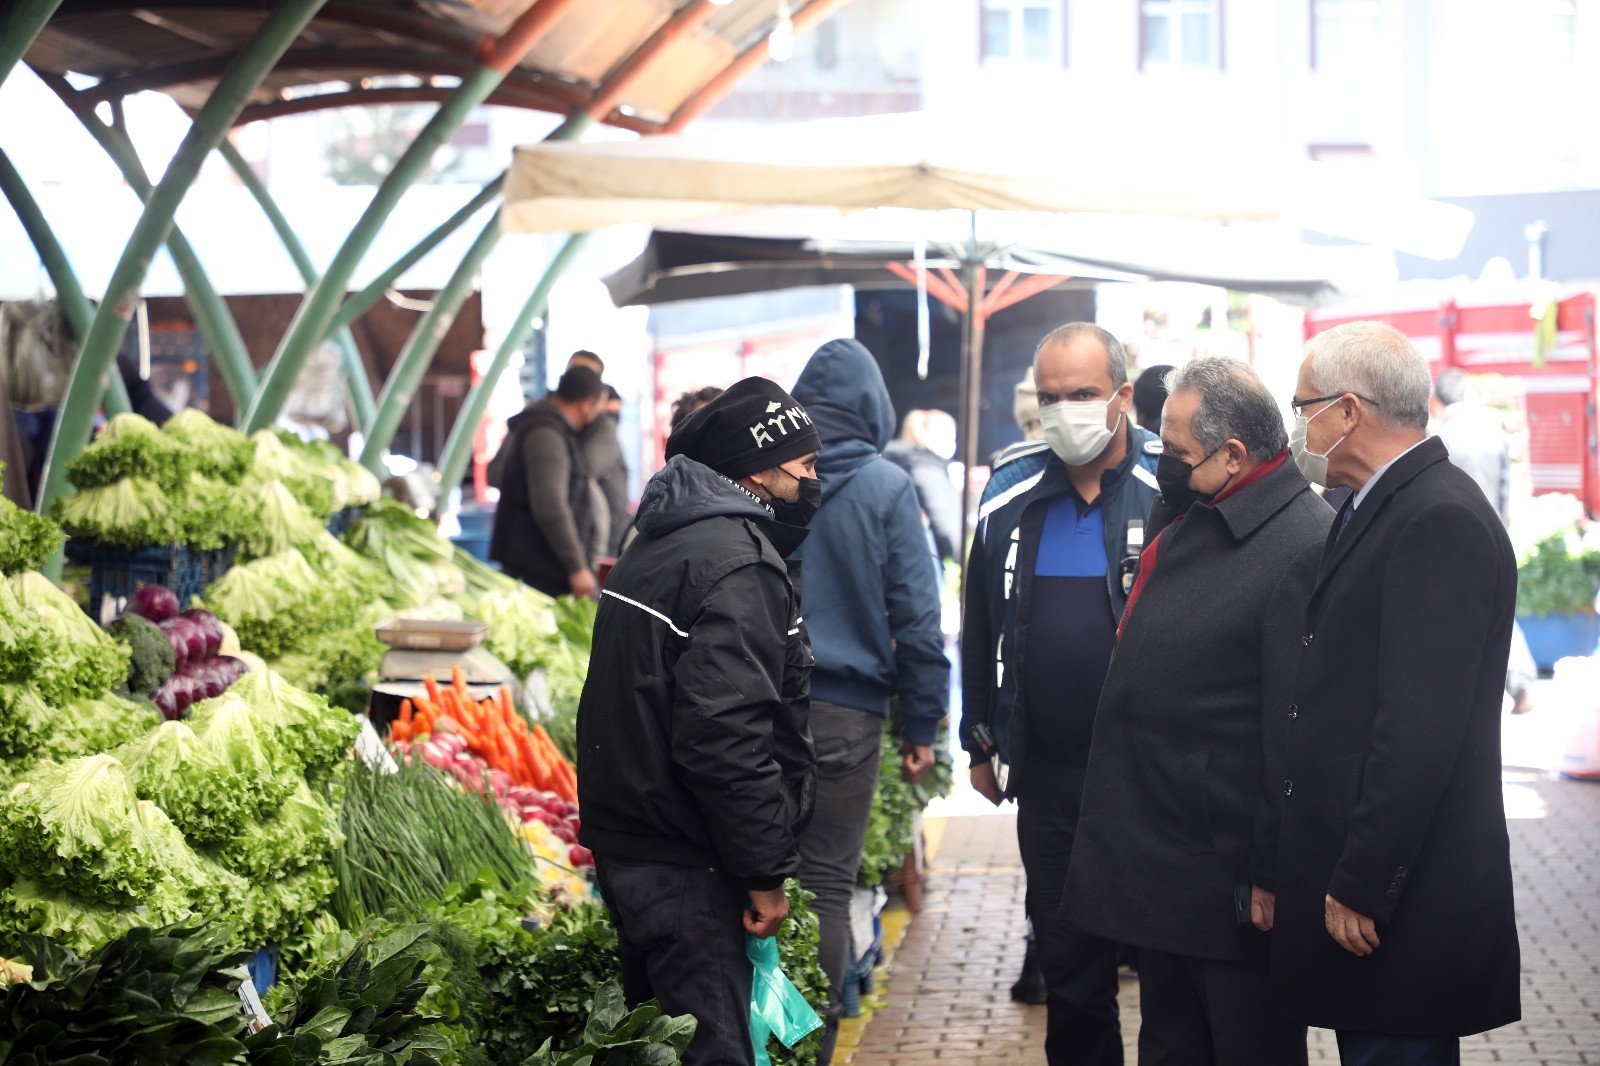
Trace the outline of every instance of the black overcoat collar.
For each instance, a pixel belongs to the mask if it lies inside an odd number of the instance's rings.
[[[1353,493],[1341,508],[1330,529],[1317,582],[1317,594],[1376,520],[1393,496],[1430,466],[1448,460],[1448,453],[1443,443],[1436,436],[1425,440],[1397,459],[1378,479],[1345,526],[1345,514],[1353,508],[1357,493]]]
[[[1235,541],[1241,541],[1247,538],[1293,501],[1300,493],[1310,491],[1310,486],[1293,461],[1286,461],[1257,481],[1228,496],[1211,508],[1223,519]]]

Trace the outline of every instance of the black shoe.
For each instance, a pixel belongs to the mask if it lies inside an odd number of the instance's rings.
[[[1010,988],[1010,998],[1014,1001],[1034,1005],[1042,1005],[1046,1003],[1047,993],[1035,941],[1028,941],[1020,979]]]

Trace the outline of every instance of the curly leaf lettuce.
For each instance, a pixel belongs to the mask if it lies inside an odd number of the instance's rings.
[[[52,714],[48,731],[40,738],[39,757],[59,760],[108,752],[144,736],[161,724],[162,716],[153,704],[129,699],[110,692],[91,699],[82,699]]]
[[[37,766],[12,786],[0,804],[0,851],[7,855],[8,864],[20,877],[37,879],[48,887],[64,888],[93,901],[116,906],[185,906],[203,880],[194,855],[178,830],[158,807],[139,800],[123,765],[108,753]]]
[[[182,721],[168,721],[115,752],[126,768],[139,797],[157,804],[195,845],[213,844],[234,838],[245,832],[251,813],[245,802],[248,784]]]
[[[255,879],[276,879],[317,863],[326,863],[334,850],[344,843],[337,812],[302,780],[277,813],[264,820],[250,823],[242,834],[222,845],[215,852],[217,860],[228,869]]]
[[[176,517],[183,541],[193,549],[207,551],[238,543],[254,535],[261,525],[261,515],[251,499],[236,486],[220,479],[197,473],[190,476],[176,509]]]
[[[13,574],[39,569],[60,544],[61,530],[48,518],[20,508],[8,498],[0,495],[0,573]],[[0,475],[4,472],[5,464],[0,461]]]
[[[31,676],[44,698],[52,704],[65,703],[77,698],[97,696],[122,683],[128,675],[129,651],[99,628],[68,596],[39,573],[28,572],[12,579],[12,589],[18,600],[47,631],[49,647]]]
[[[249,482],[245,487],[259,519],[257,528],[240,542],[241,557],[246,560],[263,558],[294,549],[304,549],[314,541],[319,533],[326,533],[323,524],[302,505],[283,481],[274,479],[263,482]]]
[[[154,480],[166,489],[176,491],[182,484],[196,462],[193,450],[176,439],[164,435],[154,423],[136,414],[124,413],[110,419],[100,434],[68,467],[68,479],[78,489],[108,486],[127,477]]]
[[[220,697],[197,704],[191,714],[191,723],[203,746],[219,759],[235,780],[240,801],[253,818],[260,818],[277,809],[295,788],[305,764],[290,735],[264,716],[257,713],[231,688]]]
[[[162,485],[153,480],[140,477],[126,477],[102,486],[81,488],[73,495],[55,499],[51,512],[68,536],[121,548],[135,549],[178,542],[181,534],[178,517]]]
[[[49,636],[41,623],[18,599],[9,582],[0,579],[0,680],[14,680],[29,676],[44,657]]]
[[[255,453],[255,445],[247,436],[235,429],[217,422],[195,408],[186,408],[172,416],[161,428],[162,433],[194,452],[194,467],[200,474],[232,484],[238,484],[250,469]]]
[[[362,602],[342,587],[332,585],[297,551],[292,550],[234,567],[205,591],[204,605],[235,630],[244,648],[270,660],[286,654],[310,636],[349,624],[360,608]]]
[[[329,706],[327,700],[290,684],[274,670],[249,673],[233,685],[228,694],[246,703],[287,737],[290,745],[302,760],[308,777],[319,779],[345,760],[360,728],[360,720],[345,710]]]
[[[54,714],[33,687],[23,684],[0,684],[0,761],[31,762],[37,757],[43,740],[52,731]]]

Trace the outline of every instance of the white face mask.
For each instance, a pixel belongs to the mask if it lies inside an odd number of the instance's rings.
[[[1305,448],[1309,422],[1331,408],[1331,403],[1309,418],[1301,411],[1297,412],[1296,420],[1289,437],[1289,444],[1295,464],[1308,481],[1321,486],[1327,486],[1328,470],[1328,455],[1345,440],[1347,435],[1340,438],[1323,453],[1311,453]]]
[[[1116,424],[1108,429],[1105,419],[1108,408],[1118,398],[1114,395],[1109,401],[1064,401],[1041,407],[1039,415],[1044,437],[1053,452],[1068,466],[1081,466],[1099,457],[1106,449],[1116,429],[1121,427],[1122,417],[1120,413]]]

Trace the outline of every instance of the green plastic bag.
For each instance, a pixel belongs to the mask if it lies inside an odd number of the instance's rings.
[[[750,1028],[757,1066],[772,1066],[766,1048],[769,1037],[775,1037],[789,1049],[823,1025],[823,1020],[781,969],[776,937],[760,938],[746,933],[746,952],[754,968],[750,1014]]]

